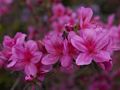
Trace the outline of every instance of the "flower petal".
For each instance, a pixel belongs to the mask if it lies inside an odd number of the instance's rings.
[[[76,35],[77,36],[74,36],[71,40],[72,45],[77,49],[80,51],[85,52],[86,50],[86,48],[83,44],[84,42],[82,38]]]
[[[91,56],[86,54],[87,53],[80,53],[76,60],[76,64],[79,65],[87,65],[91,63],[92,61],[92,57]]]
[[[51,54],[49,54],[44,57],[43,58],[41,62],[43,63],[41,64],[48,65],[54,64],[58,61],[59,57]]]
[[[113,65],[112,66],[112,61],[108,61],[106,62],[98,63],[98,64],[102,69],[106,71],[110,71],[111,70]]]
[[[90,21],[93,15],[93,12],[91,8],[86,8],[85,10],[86,18],[84,22],[86,24],[88,24]]]
[[[96,55],[94,56],[94,60],[97,62],[102,62],[111,60],[110,53],[106,51],[101,51]]]
[[[40,60],[42,56],[42,53],[40,52],[35,52],[33,58],[30,60],[34,63],[38,63]]]
[[[13,45],[13,39],[11,37],[7,36],[5,36],[3,41],[3,45],[6,49],[7,46],[7,48],[11,48]]]
[[[98,50],[99,50],[103,49],[106,45],[107,47],[110,40],[109,37],[109,33],[103,33],[105,34],[101,34],[97,40],[96,38],[96,47],[94,47]]]
[[[13,47],[12,50],[12,56],[14,56],[14,58],[18,58],[19,56],[19,59],[24,59],[24,47],[21,45],[17,45]]]
[[[7,66],[8,68],[12,67],[16,64],[17,60],[18,59],[15,59],[11,61]]]
[[[25,71],[26,75],[27,75],[30,76],[28,75],[36,76],[37,72],[37,69],[35,65],[31,63],[25,66]]]
[[[37,43],[35,41],[31,40],[30,40],[26,42],[25,47],[29,50],[33,52],[37,50],[38,48]]]
[[[55,48],[54,50],[53,43],[49,40],[45,40],[45,46],[46,50],[50,53],[55,53]]]
[[[27,35],[19,32],[15,35],[14,39],[16,40],[16,44],[23,44],[25,40],[26,36]]]
[[[71,65],[72,61],[72,58],[70,56],[66,55],[62,57],[61,60],[61,64],[63,67],[67,67]]]

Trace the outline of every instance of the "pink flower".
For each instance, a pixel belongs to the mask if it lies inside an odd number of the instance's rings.
[[[42,56],[42,52],[38,51],[38,47],[36,42],[31,40],[28,41],[22,45],[19,44],[14,46],[14,48],[12,50],[12,55],[10,59],[11,62],[8,64],[8,67],[15,67],[16,69],[20,69],[22,70],[23,68],[26,75],[26,77],[30,77],[31,76],[36,77],[37,71],[37,69],[36,64],[39,63],[40,60]]]
[[[59,17],[64,15],[65,11],[65,7],[61,4],[55,4],[52,9],[54,16]]]
[[[79,50],[80,53],[79,54],[76,60],[76,64],[79,65],[87,65],[91,63],[93,59],[96,62],[103,62],[111,60],[110,53],[108,47],[110,48],[109,45],[110,45],[110,41],[109,34],[101,32],[95,30],[89,29],[90,30],[81,31],[83,32],[79,35],[81,36],[76,35],[72,35],[73,37],[71,38],[71,42],[74,47]]]
[[[59,59],[61,63],[61,64],[63,67],[67,67],[71,65],[72,63],[72,61],[76,54],[76,50],[75,52],[76,49],[70,44],[71,43],[66,40],[63,40],[63,37],[59,35],[54,35],[52,36],[50,37],[52,38],[47,38],[45,41],[45,47],[48,53],[47,55],[43,57],[42,62],[43,64],[48,65],[54,64],[58,62]]]
[[[63,41],[62,37],[59,36],[59,35],[56,35],[52,36],[44,41],[46,50],[47,50],[48,54],[44,57],[43,56],[42,63],[46,65],[54,64],[60,59],[63,54],[64,44],[63,46]]]
[[[64,27],[66,24],[73,25],[77,22],[76,17],[77,16],[72,14],[71,16],[65,15],[58,18],[57,19],[56,21],[52,22],[52,26],[53,30],[60,32],[63,32],[64,28]]]
[[[112,14],[108,17],[107,24],[107,28],[109,28],[113,26],[114,18],[115,20],[115,16],[116,15]]]
[[[18,44],[23,44],[26,36],[25,34],[19,32],[13,37],[15,38],[8,37],[10,36],[5,36],[3,42],[3,48],[1,52],[0,53],[0,59],[4,61],[2,62],[6,62],[4,63],[7,64],[9,60],[9,58],[10,58],[12,54],[12,50],[15,45]]]
[[[4,48],[8,48],[11,49],[16,43],[19,44],[17,43],[21,44],[19,43],[23,44],[26,36],[25,34],[19,32],[13,37],[15,38],[8,37],[10,36],[5,36],[3,42],[3,43]]]
[[[64,44],[63,57],[61,62],[62,66],[67,66],[65,67],[69,66],[71,68],[70,66],[72,66],[73,59],[75,59],[77,57],[78,51],[77,49],[73,47],[73,46],[69,40],[64,40]]]
[[[86,8],[82,7],[77,10],[78,16],[78,17],[80,20],[80,25],[81,29],[85,28],[89,26],[90,26],[92,17],[93,16],[93,12],[91,8]]]

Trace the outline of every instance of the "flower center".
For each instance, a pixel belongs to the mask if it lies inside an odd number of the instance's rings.
[[[32,57],[32,56],[31,52],[27,50],[24,54],[24,59],[26,63],[29,63]]]

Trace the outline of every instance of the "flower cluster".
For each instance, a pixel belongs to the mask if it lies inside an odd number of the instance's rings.
[[[8,36],[5,36],[3,42],[3,47],[0,53],[0,61],[1,67],[15,71],[19,71],[24,73],[25,75],[25,79],[28,80],[39,79],[39,80],[43,79],[45,74],[51,70],[55,64],[57,64],[61,67],[65,69],[71,69],[75,66],[85,66],[94,63],[100,67],[101,68],[107,71],[111,70],[112,66],[112,56],[114,52],[115,51],[120,49],[119,45],[120,43],[119,38],[120,40],[120,26],[114,26],[113,23],[114,19],[114,15],[111,15],[108,19],[108,23],[106,24],[101,21],[100,17],[96,16],[93,16],[93,12],[91,8],[80,7],[74,11],[71,9],[62,5],[57,3],[53,5],[52,9],[52,13],[53,15],[49,18],[49,22],[51,26],[52,31],[49,32],[43,39],[44,40],[29,40],[27,39],[27,35],[22,33],[18,33],[12,38]]]
[[[23,70],[26,76],[25,79],[28,80],[32,80],[32,79],[37,77],[38,79],[42,79],[45,73],[51,70],[52,66],[48,65],[48,66],[42,64],[41,61],[42,56],[43,58],[43,54],[42,52],[39,48],[39,44],[35,41],[31,40],[25,41],[25,39],[26,35],[22,33],[17,33],[14,38],[8,37],[10,36],[5,36],[3,42],[3,50],[1,52],[0,59],[2,63],[1,65],[6,66],[4,67],[9,68],[15,71],[19,71],[23,72]]]

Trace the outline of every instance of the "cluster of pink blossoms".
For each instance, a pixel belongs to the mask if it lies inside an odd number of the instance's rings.
[[[35,41],[31,40],[25,41],[25,39],[26,35],[22,33],[17,33],[14,38],[8,37],[10,36],[5,36],[3,42],[3,49],[0,54],[1,65],[7,68],[10,68],[11,70],[18,71],[22,71],[23,73],[23,70],[26,76],[25,79],[28,80],[32,80],[32,79],[37,77],[37,78],[41,80],[41,79],[45,78],[42,76],[44,76],[46,72],[50,71],[52,67],[51,65],[47,65],[47,66],[42,64],[41,61],[42,58],[44,54],[41,49],[42,44],[40,42],[39,44]]]
[[[43,78],[45,74],[51,70],[54,64],[59,64],[61,68],[70,69],[75,65],[77,66],[90,65],[91,63],[95,63],[101,68],[108,71],[112,68],[112,57],[111,57],[114,52],[115,51],[120,49],[119,47],[120,41],[119,42],[120,36],[120,26],[114,26],[113,23],[114,17],[113,15],[109,17],[108,22],[107,24],[103,23],[100,18],[101,17],[95,16],[97,17],[93,17],[93,12],[91,8],[80,7],[74,11],[69,8],[64,7],[62,4],[55,4],[52,9],[53,12],[53,16],[49,18],[49,22],[51,23],[51,27],[52,31],[46,35],[44,39],[42,40],[34,41],[36,40],[26,40],[26,34],[21,33],[17,33],[14,38],[8,37],[10,36],[5,36],[3,42],[3,47],[0,53],[0,58],[1,66],[14,71],[19,71],[23,72],[26,76],[25,77],[26,80],[32,80],[36,78],[39,79]]]

